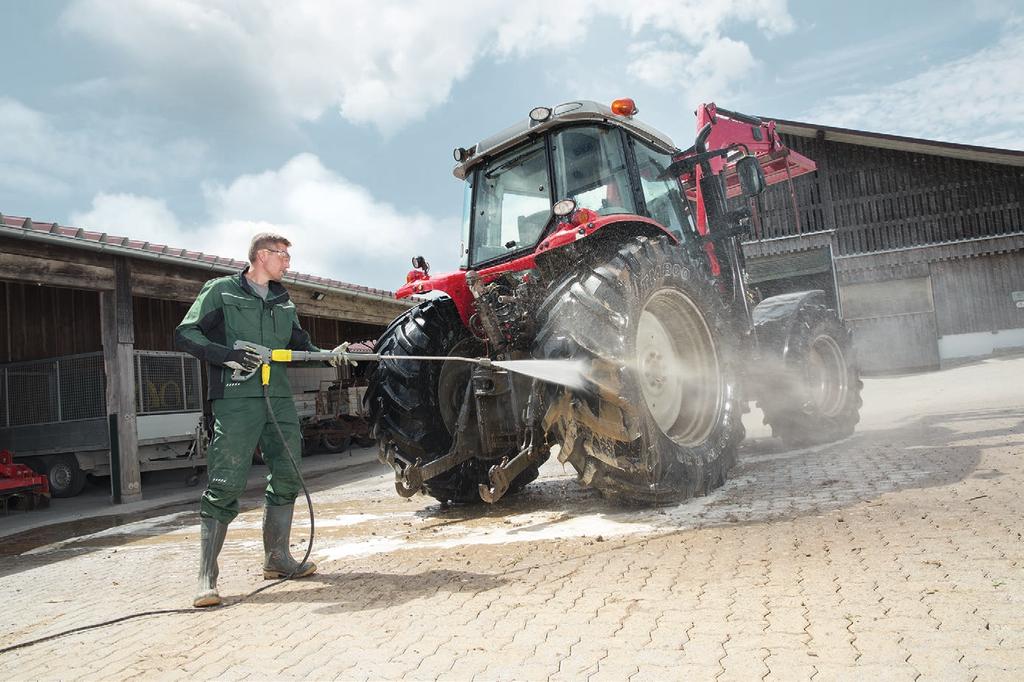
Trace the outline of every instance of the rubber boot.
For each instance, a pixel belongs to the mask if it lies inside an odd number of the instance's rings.
[[[201,539],[200,566],[197,592],[193,602],[193,607],[206,607],[219,605],[221,601],[216,585],[219,572],[217,560],[225,539],[227,529],[227,525],[212,518],[201,517]]]
[[[263,535],[265,553],[264,578],[271,579],[287,577],[300,578],[310,575],[316,571],[316,565],[312,562],[307,562],[300,565],[289,553],[289,542],[294,508],[294,504],[277,506],[264,506]]]

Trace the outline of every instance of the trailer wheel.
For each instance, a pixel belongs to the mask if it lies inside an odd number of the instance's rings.
[[[67,498],[76,496],[82,492],[86,482],[86,475],[80,467],[76,457],[70,453],[51,457],[42,458],[45,465],[45,474],[48,479],[51,496],[58,498]]]
[[[320,437],[320,444],[324,452],[333,454],[338,453],[342,453],[348,449],[351,443],[351,438],[346,436],[340,437],[323,433]]]
[[[859,419],[859,410],[862,405],[861,392],[863,386],[852,350],[852,334],[832,309],[821,306],[811,306],[801,312],[790,340],[786,360],[787,373],[772,383],[772,399],[757,402],[764,415],[764,423],[770,425],[774,436],[779,437],[790,447],[803,447],[836,441],[852,434]]]
[[[451,299],[438,299],[424,302],[399,316],[388,326],[374,348],[382,357],[370,377],[365,402],[369,411],[369,419],[381,447],[393,447],[406,461],[427,463],[448,453],[453,442],[453,432],[472,366],[461,362],[421,362],[406,360],[388,360],[386,355],[477,356],[483,353],[482,345],[463,324]],[[425,492],[441,502],[481,503],[477,485],[488,482],[488,469],[494,462],[472,459],[424,483]],[[506,495],[515,493],[537,477],[538,466],[527,468],[515,479]]]
[[[534,354],[537,358],[579,358],[589,362],[592,390],[552,389],[545,423],[562,449],[560,458],[574,466],[582,483],[620,501],[643,504],[667,504],[710,491],[723,483],[743,436],[734,332],[721,298],[700,263],[666,240],[638,236],[594,264],[583,266],[554,287],[537,312],[540,328]]]

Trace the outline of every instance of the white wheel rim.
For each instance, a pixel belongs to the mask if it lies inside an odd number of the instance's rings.
[[[687,296],[677,290],[662,290],[648,300],[638,320],[636,340],[636,371],[645,407],[661,431],[679,445],[694,446],[705,442],[717,424],[724,401],[724,387],[721,375],[716,344],[702,312]]]
[[[842,412],[848,392],[848,367],[841,348],[832,336],[823,334],[816,337],[811,341],[807,370],[807,386],[811,403],[822,416],[834,417]]]

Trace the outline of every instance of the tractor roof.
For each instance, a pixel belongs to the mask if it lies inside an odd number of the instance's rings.
[[[483,140],[467,150],[461,150],[466,153],[465,160],[454,167],[453,174],[460,179],[465,179],[472,168],[490,158],[525,141],[536,137],[551,129],[584,122],[606,123],[622,128],[667,153],[679,151],[670,138],[659,131],[636,120],[632,117],[615,114],[608,106],[592,101],[580,100],[561,104],[552,108],[550,117],[540,122],[529,118]]]

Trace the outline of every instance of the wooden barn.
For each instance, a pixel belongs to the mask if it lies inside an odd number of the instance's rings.
[[[1005,349],[1024,348],[1024,152],[956,144],[778,120],[778,128],[786,145],[818,162],[816,173],[793,180],[795,207],[789,183],[776,184],[761,197],[752,239],[744,244],[752,283],[766,296],[799,280],[802,286],[838,291],[838,302],[854,330],[857,353],[865,372],[894,372],[936,368],[960,358],[988,355]],[[835,273],[828,264],[834,256]]]
[[[96,471],[111,472],[115,498],[128,502],[141,496],[139,444],[148,437],[155,448],[168,438],[145,432],[148,417],[163,425],[203,411],[202,372],[197,361],[173,350],[173,332],[206,280],[240,271],[246,264],[241,261],[18,217],[0,216],[0,447],[37,452],[31,463],[52,466],[96,465]],[[284,281],[315,344],[329,348],[343,341],[376,340],[386,324],[409,306],[389,292],[309,275],[288,273]],[[142,458],[152,468],[175,468],[175,462]]]

